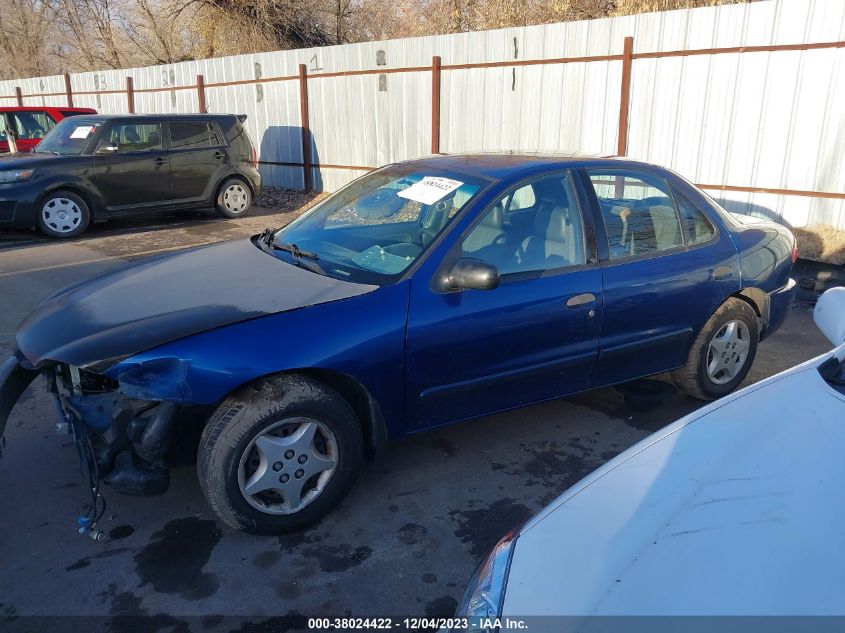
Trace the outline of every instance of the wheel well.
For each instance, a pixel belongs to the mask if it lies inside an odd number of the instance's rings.
[[[39,199],[37,205],[37,213],[40,214],[43,203],[49,195],[57,191],[68,191],[80,197],[88,207],[92,222],[94,220],[96,213],[96,206],[93,202],[88,192],[81,188],[74,185],[59,185],[44,192]]]
[[[380,407],[364,386],[353,377],[336,371],[313,368],[306,368],[287,373],[298,374],[323,383],[339,393],[353,409],[361,423],[366,451],[367,459],[374,459],[381,453],[387,442],[387,428]]]
[[[765,292],[757,288],[747,288],[740,291],[733,296],[748,303],[755,312],[760,322],[760,330],[761,334],[766,328],[769,320],[768,303],[768,297]]]
[[[252,185],[247,178],[237,173],[233,173],[227,175],[221,179],[216,188],[214,198],[216,201],[221,191],[223,184],[229,180],[232,179],[238,180],[245,184],[250,191],[254,203],[255,191]]]

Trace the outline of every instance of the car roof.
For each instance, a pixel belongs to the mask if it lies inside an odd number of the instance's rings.
[[[533,172],[541,172],[551,168],[578,167],[592,167],[601,166],[617,168],[626,167],[645,167],[653,169],[662,169],[657,166],[644,162],[621,158],[606,156],[567,155],[520,153],[516,154],[506,153],[439,155],[408,161],[402,164],[412,164],[424,168],[458,172],[478,177],[497,181],[511,178],[516,175],[527,175]]]
[[[66,112],[76,112],[86,114],[97,114],[96,110],[91,108],[60,106],[0,106],[0,112],[33,111],[39,111],[56,110]]]
[[[224,118],[237,117],[238,115],[226,113],[214,113],[216,114],[204,113],[186,114],[182,113],[172,114],[145,114],[141,113],[129,114],[101,114],[92,112],[90,116],[95,117],[99,120],[106,120],[110,121],[119,120],[150,119],[170,120],[187,119],[191,120],[202,119],[207,119],[214,120]]]

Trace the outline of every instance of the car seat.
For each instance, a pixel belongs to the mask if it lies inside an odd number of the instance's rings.
[[[463,242],[463,251],[467,254],[473,254],[495,244],[500,243],[506,237],[502,227],[503,223],[503,211],[502,204],[498,203],[488,211],[479,223],[472,230]]]
[[[518,253],[520,268],[524,270],[540,270],[581,263],[584,261],[583,248],[583,236],[580,218],[573,222],[572,210],[562,182],[555,179],[548,179],[535,183],[534,191],[537,202],[537,213],[535,217],[533,234],[523,240]]]

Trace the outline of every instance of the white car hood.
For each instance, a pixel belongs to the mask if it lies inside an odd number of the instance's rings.
[[[823,381],[816,368],[834,354],[828,354],[712,404],[650,436],[575,485],[523,528],[515,545],[503,610],[504,615],[704,615],[845,614],[845,544],[845,398]],[[835,350],[841,359],[845,347]]]

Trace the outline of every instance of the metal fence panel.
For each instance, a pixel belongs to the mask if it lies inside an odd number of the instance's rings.
[[[794,226],[823,223],[845,228],[845,3],[840,0],[767,0],[759,2],[527,27],[225,57],[144,68],[80,73],[70,76],[74,104],[107,113],[140,112],[197,112],[204,96],[206,111],[247,114],[246,126],[259,151],[265,184],[298,188],[305,187],[299,64],[306,66],[312,184],[334,191],[372,167],[428,154],[437,143],[442,152],[527,151],[612,155],[619,144],[624,38],[633,36],[626,155],[669,166],[706,187],[730,209],[779,219]],[[0,105],[16,105],[18,87],[25,105],[67,105],[65,76],[0,81]],[[440,56],[440,126],[432,137],[432,56]],[[808,50],[719,51],[710,49],[784,46],[823,43],[828,47]],[[609,58],[532,65],[530,60],[595,57]],[[127,76],[132,78],[134,95],[127,94]],[[204,77],[204,91],[197,88],[197,75]]]

